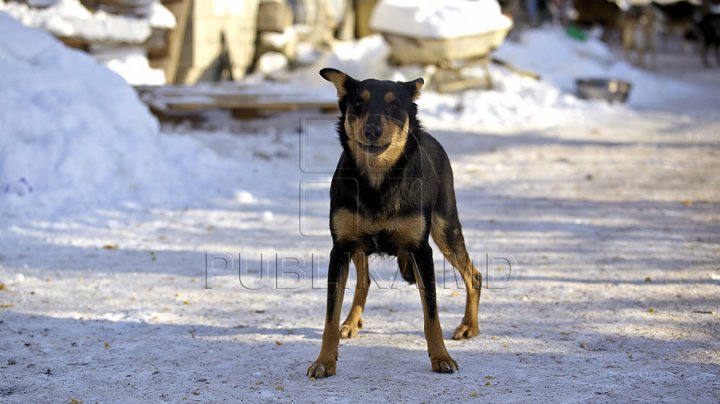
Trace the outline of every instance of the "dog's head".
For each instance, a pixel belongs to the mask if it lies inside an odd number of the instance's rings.
[[[372,168],[389,168],[394,164],[403,152],[415,118],[417,107],[414,102],[418,97],[424,82],[422,78],[407,82],[383,81],[371,79],[359,81],[336,69],[326,68],[320,71],[321,76],[334,84],[337,92],[341,114],[341,136],[341,141],[359,164]]]

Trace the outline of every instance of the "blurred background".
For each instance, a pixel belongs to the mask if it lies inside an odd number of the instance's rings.
[[[279,80],[280,73],[312,64],[337,41],[351,41],[380,33],[391,46],[395,63],[455,61],[482,56],[482,50],[472,49],[460,54],[437,54],[433,57],[402,58],[402,54],[417,51],[398,38],[448,40],[445,45],[490,31],[500,31],[506,35],[511,25],[500,21],[499,12],[512,20],[511,40],[524,30],[549,25],[559,27],[578,40],[583,40],[588,36],[600,38],[612,47],[640,53],[632,62],[641,65],[656,61],[658,51],[681,48],[686,57],[706,60],[705,42],[712,49],[718,24],[713,20],[720,7],[715,0],[501,0],[497,11],[489,1],[465,2],[470,4],[458,6],[457,2],[428,4],[406,1],[339,0],[68,0],[4,0],[1,9],[28,26],[47,30],[69,46],[88,52],[133,84],[192,84],[202,81],[240,80],[254,73]],[[491,48],[499,47],[503,39],[496,39]]]

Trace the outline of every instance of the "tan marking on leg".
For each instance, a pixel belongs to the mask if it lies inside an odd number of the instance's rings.
[[[417,286],[418,284],[423,309],[424,323],[424,332],[426,339],[431,364],[433,372],[448,373],[452,373],[458,370],[458,366],[455,360],[449,354],[444,343],[441,326],[437,312],[434,318],[430,318],[428,311],[428,305],[423,288],[423,281],[417,264],[410,254],[409,258],[414,270]]]
[[[433,239],[438,246],[442,253],[447,256],[450,251],[448,246],[445,241],[444,233],[447,223],[445,219],[437,214],[433,214],[431,224],[431,235]]]
[[[466,289],[466,303],[464,316],[462,322],[456,329],[453,335],[453,339],[458,339],[471,338],[479,334],[478,317],[478,308],[481,291],[482,275],[477,271],[468,255],[462,234],[459,235],[456,245],[452,247],[447,244],[446,234],[448,223],[444,218],[437,214],[432,215],[431,236],[445,257],[460,274],[463,279]]]
[[[339,324],[346,283],[348,275],[348,264],[345,264],[341,271],[338,281],[334,308],[332,317],[326,319],[322,340],[321,350],[315,362],[308,368],[307,375],[314,378],[321,378],[331,376],[336,373],[336,364],[338,356],[338,350],[340,337]]]
[[[368,258],[363,251],[358,251],[353,255],[352,260],[356,269],[357,278],[355,291],[352,305],[349,313],[346,319],[343,323],[340,329],[340,338],[354,338],[363,325],[362,319],[362,315],[370,285],[370,281],[368,267]]]

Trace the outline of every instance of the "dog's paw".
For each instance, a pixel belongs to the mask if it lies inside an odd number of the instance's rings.
[[[344,323],[340,328],[340,338],[347,339],[356,337],[359,331],[363,325],[362,320],[359,320],[355,323]]]
[[[336,361],[324,361],[318,360],[308,367],[307,376],[310,378],[314,378],[316,379],[329,377],[336,374]]]
[[[456,361],[449,356],[445,357],[446,358],[431,359],[431,363],[433,372],[442,373],[451,373],[458,372],[459,368]]]
[[[479,335],[479,329],[477,325],[470,325],[465,323],[461,323],[456,329],[453,334],[453,340],[469,339],[478,335]]]

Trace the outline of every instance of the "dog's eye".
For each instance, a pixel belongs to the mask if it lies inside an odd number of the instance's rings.
[[[387,107],[392,111],[397,111],[401,109],[400,105],[397,103],[392,103]]]
[[[364,102],[360,101],[358,101],[353,104],[353,106],[354,110],[359,111],[363,110],[364,106],[365,106]]]

